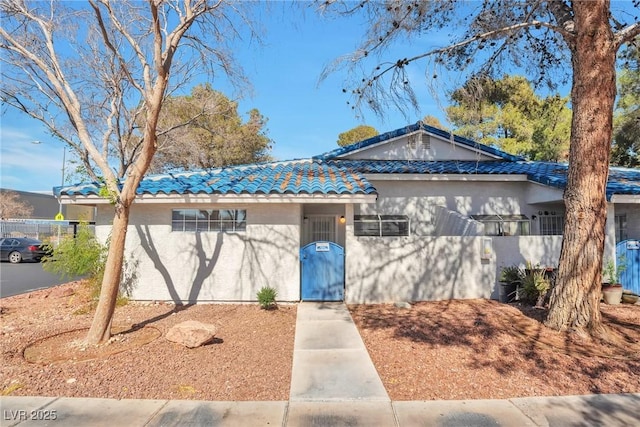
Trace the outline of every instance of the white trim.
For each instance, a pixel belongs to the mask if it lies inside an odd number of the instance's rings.
[[[621,203],[636,204],[640,204],[640,195],[619,195],[615,194],[611,196],[611,200],[610,203]]]
[[[377,199],[377,194],[357,194],[353,195],[327,194],[256,194],[258,195],[244,194],[235,195],[227,194],[172,194],[166,195],[167,194],[150,195],[146,194],[136,196],[134,203],[139,204],[151,204],[160,203],[165,204],[169,203],[173,204],[222,203],[234,204],[239,203],[302,203],[306,202],[311,203],[328,203],[326,204],[337,203],[343,204],[348,203],[374,203]],[[61,202],[64,204],[82,204],[97,205],[110,204],[110,200],[97,196],[91,195],[89,196],[63,196]]]
[[[386,181],[484,181],[507,182],[525,182],[529,180],[525,174],[514,175],[479,174],[363,174],[367,180]]]
[[[411,135],[421,134],[425,134],[429,136],[451,144],[455,147],[460,147],[475,153],[476,154],[480,154],[487,157],[495,159],[500,159],[504,160],[504,158],[500,156],[466,144],[460,143],[454,140],[454,134],[451,134],[453,138],[445,138],[422,129],[415,130],[416,131],[388,139],[383,140],[376,143],[341,154],[335,157],[336,160],[344,159],[348,160],[352,154],[356,154],[379,146],[399,140],[403,138],[407,138]]]

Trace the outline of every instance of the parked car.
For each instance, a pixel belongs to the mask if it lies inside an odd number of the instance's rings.
[[[45,245],[39,240],[31,238],[18,238],[11,237],[0,239],[0,260],[4,261],[8,261],[14,264],[29,260],[40,261],[43,257],[49,253],[46,245]]]

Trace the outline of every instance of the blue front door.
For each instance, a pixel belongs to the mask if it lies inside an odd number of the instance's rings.
[[[624,288],[640,295],[640,240],[634,240],[627,240],[617,243],[616,252],[618,266],[624,266],[620,270],[620,282]]]
[[[344,298],[344,249],[335,243],[327,241],[320,241],[310,243],[302,248],[300,254],[302,270],[301,290],[302,300],[311,301],[342,301]]]

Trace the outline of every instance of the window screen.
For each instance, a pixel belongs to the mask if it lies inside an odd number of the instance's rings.
[[[408,217],[404,215],[354,215],[354,234],[357,236],[376,236],[380,237],[389,236],[408,236],[410,228],[410,221]]]

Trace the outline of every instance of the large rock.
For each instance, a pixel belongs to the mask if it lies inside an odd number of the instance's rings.
[[[169,329],[165,338],[169,341],[184,345],[189,348],[195,348],[203,345],[211,341],[215,338],[216,328],[213,324],[208,324],[197,321],[189,320],[178,324]]]

